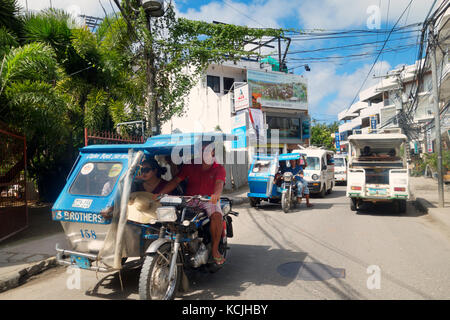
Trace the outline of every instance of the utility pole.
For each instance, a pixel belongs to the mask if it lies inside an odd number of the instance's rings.
[[[157,103],[155,100],[154,89],[155,73],[154,64],[153,41],[149,41],[151,42],[145,44],[145,48],[146,74],[146,95],[145,108],[150,116],[148,120],[150,127],[151,135],[155,135],[159,134],[159,127],[157,121]],[[151,21],[150,14],[146,14],[146,22],[150,37],[152,36]]]
[[[439,96],[438,85],[437,67],[436,60],[436,48],[438,44],[438,40],[434,33],[434,27],[431,23],[429,27],[430,50],[432,71],[433,95],[433,100],[435,116],[434,123],[435,121],[435,133],[436,143],[435,145],[437,154],[438,188],[438,201],[439,207],[444,208],[444,192],[443,183],[442,160],[442,152],[440,120]]]

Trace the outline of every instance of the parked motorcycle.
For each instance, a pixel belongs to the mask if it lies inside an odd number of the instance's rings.
[[[139,295],[142,300],[173,300],[182,281],[183,273],[188,269],[198,269],[204,267],[210,272],[217,272],[222,266],[214,263],[211,254],[211,245],[210,222],[205,211],[191,205],[190,200],[209,201],[208,198],[197,196],[192,197],[178,196],[164,196],[160,201],[162,206],[157,209],[157,223],[161,224],[159,239],[155,240],[147,249],[139,280]],[[221,198],[221,205],[224,216],[222,236],[219,245],[219,251],[225,258],[228,249],[227,244],[227,238],[233,237],[232,219],[230,215],[238,216],[237,212],[232,211],[232,201],[227,198]]]

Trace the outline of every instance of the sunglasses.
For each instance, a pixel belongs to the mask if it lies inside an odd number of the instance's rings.
[[[142,167],[141,165],[140,169],[140,173],[143,174],[147,173],[153,170],[155,170],[154,168],[148,167]]]

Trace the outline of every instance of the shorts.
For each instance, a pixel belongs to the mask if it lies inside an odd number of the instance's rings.
[[[223,213],[220,206],[220,201],[219,201],[215,204],[214,204],[210,202],[201,201],[198,199],[193,199],[188,202],[187,205],[197,207],[206,211],[208,218],[215,212],[216,212],[220,213],[223,217]]]
[[[309,192],[308,183],[303,179],[297,181],[297,195],[298,197],[302,197],[303,193],[305,195],[309,195]]]

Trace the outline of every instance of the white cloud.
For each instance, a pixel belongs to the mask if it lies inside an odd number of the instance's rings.
[[[299,1],[298,11],[299,21],[306,29],[322,28],[327,29],[340,29],[352,26],[366,26],[370,13],[366,13],[369,7],[374,5],[380,7],[381,28],[385,28],[385,23],[389,6],[389,27],[394,25],[411,0],[397,0],[393,1],[381,0],[324,0],[320,1],[312,0]],[[415,0],[400,21],[398,25],[403,25],[408,17],[407,23],[422,22],[431,7],[432,1],[428,0]]]
[[[209,22],[216,21],[233,24],[259,28],[263,27],[272,28],[280,27],[280,21],[285,18],[295,14],[295,9],[298,5],[295,1],[283,0],[254,1],[250,3],[234,2],[230,0],[225,0],[221,2],[214,1],[202,6],[198,9],[189,9],[185,12],[176,11],[180,16],[194,20],[200,20]]]
[[[306,75],[308,79],[310,112],[316,114],[319,112],[329,115],[331,114],[335,115],[348,107],[354,98],[362,84],[370,69],[371,64],[365,64],[351,73],[339,73],[335,64],[317,64],[312,68],[311,72]],[[385,73],[392,68],[389,63],[385,61],[381,61],[376,64],[368,78],[362,90],[374,85],[380,80],[372,77],[375,73],[376,77]],[[329,101],[327,105],[323,105],[330,95],[336,95],[333,99]],[[355,102],[359,100],[357,98]]]

